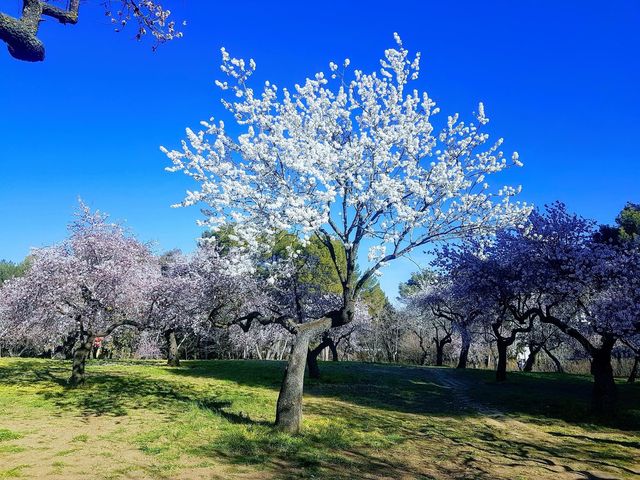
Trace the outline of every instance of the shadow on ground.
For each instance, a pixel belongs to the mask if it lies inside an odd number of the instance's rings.
[[[549,471],[573,472],[580,478],[599,478],[595,473],[570,467],[585,461],[585,447],[591,469],[616,469],[630,476],[638,473],[626,466],[630,455],[640,449],[638,437],[593,437],[555,426],[564,420],[579,424],[587,431],[602,431],[619,421],[593,419],[586,412],[591,385],[589,377],[545,374],[512,374],[507,384],[495,384],[492,372],[447,370],[464,388],[464,393],[476,401],[486,402],[504,413],[527,417],[527,422],[540,425],[560,442],[541,443],[533,439],[516,439],[472,420],[481,417],[467,405],[459,405],[450,388],[440,384],[433,368],[391,366],[342,362],[321,364],[323,379],[306,382],[305,414],[317,419],[308,423],[302,435],[292,436],[272,429],[273,411],[284,368],[283,362],[193,361],[176,368],[165,367],[161,362],[92,362],[89,367],[87,385],[75,389],[65,387],[71,364],[67,362],[20,359],[0,363],[0,385],[28,389],[53,405],[55,414],[124,416],[135,410],[151,410],[167,414],[167,419],[190,408],[215,415],[224,420],[213,435],[202,424],[207,418],[198,416],[170,447],[204,458],[221,459],[233,464],[255,464],[292,477],[373,478],[377,476],[418,478],[404,459],[381,455],[385,450],[412,442],[422,442],[426,449],[421,456],[438,455],[445,447],[475,454],[454,459],[452,466],[440,466],[440,473],[457,479],[463,471],[471,472],[478,478],[494,478],[477,464],[478,456],[500,459],[504,468],[525,468],[532,464]],[[640,388],[636,385],[620,385],[623,430],[640,429]],[[146,453],[164,452],[151,439]],[[180,436],[193,434],[196,440]]]

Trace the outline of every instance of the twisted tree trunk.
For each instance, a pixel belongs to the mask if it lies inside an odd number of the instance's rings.
[[[496,374],[496,381],[501,382],[506,381],[507,357],[507,351],[510,344],[502,338],[498,338],[497,341],[498,358]]]
[[[333,341],[332,339],[329,339],[329,348],[331,352],[332,356],[332,361],[336,362],[339,361],[337,346]]]
[[[86,379],[85,372],[86,361],[92,349],[94,341],[96,337],[95,335],[87,333],[81,334],[79,343],[73,355],[72,372],[68,382],[70,386],[78,386],[84,383]]]
[[[551,359],[555,366],[556,370],[556,372],[560,373],[564,373],[564,369],[559,359],[547,348],[543,346],[543,350],[550,359]]]
[[[276,426],[283,431],[290,433],[299,433],[302,420],[302,402],[304,383],[304,375],[310,341],[314,336],[327,330],[331,327],[331,319],[323,318],[299,326],[297,334],[293,342],[292,348],[277,402],[276,417]]]
[[[307,355],[307,364],[310,378],[316,379],[320,378],[320,372],[318,362],[318,357],[326,347],[330,346],[329,338],[325,336],[319,345],[313,349],[309,349]]]
[[[443,338],[444,339],[439,340],[436,338],[434,338],[434,342],[436,347],[436,366],[443,366],[444,360],[444,349],[447,344],[451,343],[452,339],[450,333]]]
[[[532,372],[537,356],[543,346],[535,344],[530,344],[529,347],[530,352],[524,365],[523,371],[528,372]]]

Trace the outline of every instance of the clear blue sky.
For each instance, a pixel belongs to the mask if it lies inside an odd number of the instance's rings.
[[[526,166],[509,179],[524,186],[523,199],[539,205],[560,199],[579,214],[610,223],[627,200],[640,201],[640,4],[637,0],[587,1],[476,1],[332,2],[222,2],[183,0],[167,2],[177,19],[186,19],[185,37],[152,52],[148,43],[135,43],[132,29],[116,35],[103,15],[98,0],[83,2],[79,25],[65,27],[49,20],[42,25],[40,36],[47,46],[47,60],[40,64],[21,63],[0,52],[0,259],[21,260],[32,246],[42,246],[61,240],[78,198],[128,224],[142,239],[158,241],[159,248],[191,250],[201,230],[195,224],[199,209],[169,209],[170,204],[181,200],[190,182],[181,175],[163,172],[168,163],[157,146],[177,147],[185,128],[222,112],[213,82],[218,77],[219,47],[224,46],[235,56],[253,57],[258,64],[257,80],[269,79],[281,86],[289,86],[320,70],[327,70],[328,61],[350,58],[354,67],[373,70],[383,50],[393,44],[392,33],[397,30],[410,50],[423,53],[421,85],[437,100],[444,113],[470,113],[483,100],[493,133],[506,138],[506,151],[518,150]],[[406,279],[414,266],[405,260],[387,268],[381,282],[390,296],[395,296],[398,282]]]

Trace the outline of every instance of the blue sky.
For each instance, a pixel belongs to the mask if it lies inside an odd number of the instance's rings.
[[[158,248],[191,250],[201,230],[194,223],[201,216],[197,208],[170,209],[191,185],[184,176],[163,171],[168,162],[157,146],[177,147],[186,126],[197,127],[198,121],[222,113],[213,81],[219,77],[219,47],[224,46],[235,56],[253,57],[258,65],[257,81],[269,79],[281,86],[290,86],[327,67],[328,61],[350,58],[353,66],[367,71],[375,68],[384,49],[393,45],[392,32],[399,31],[406,47],[423,55],[420,85],[438,102],[444,113],[470,114],[482,100],[491,119],[490,132],[505,139],[505,151],[518,150],[526,166],[508,175],[510,182],[523,185],[522,199],[540,205],[559,199],[581,215],[610,223],[626,201],[640,201],[638,186],[640,179],[640,3],[635,0],[591,1],[479,1],[332,2],[220,2],[185,0],[167,2],[177,19],[187,19],[184,38],[164,45],[154,54],[148,44],[133,41],[134,29],[114,34],[97,1],[83,3],[79,25],[66,27],[47,20],[42,26],[40,36],[47,48],[47,60],[37,65],[14,61],[1,47],[0,66],[0,258],[18,261],[33,247],[61,241],[76,204],[77,197],[125,222],[143,239],[157,241]],[[390,296],[395,296],[398,282],[407,279],[414,266],[407,260],[386,268],[381,284]]]

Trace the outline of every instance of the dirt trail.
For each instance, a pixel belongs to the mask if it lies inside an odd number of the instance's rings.
[[[451,390],[451,393],[455,401],[458,406],[466,409],[470,409],[488,417],[495,418],[503,418],[504,414],[500,411],[494,408],[485,405],[472,399],[466,392],[468,384],[458,378],[453,377],[451,369],[437,368],[431,368],[430,372],[435,378],[440,385]]]

